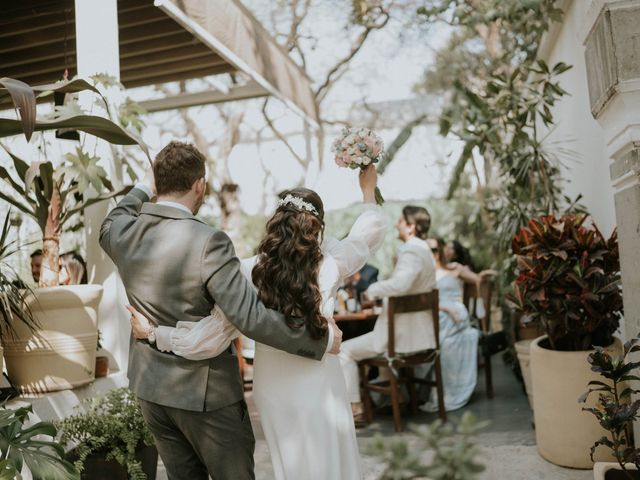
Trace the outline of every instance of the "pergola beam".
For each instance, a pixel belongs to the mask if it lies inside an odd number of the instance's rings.
[[[270,95],[270,93],[256,82],[251,82],[247,84],[231,88],[226,93],[215,90],[195,93],[183,93],[158,99],[150,100],[139,102],[142,107],[149,112],[156,112],[212,104],[263,97]]]

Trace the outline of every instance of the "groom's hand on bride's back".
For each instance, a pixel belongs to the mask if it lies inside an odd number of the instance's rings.
[[[342,340],[342,331],[338,327],[333,318],[329,318],[328,321],[328,326],[333,329],[333,342],[329,353],[336,354],[340,353],[341,346]]]

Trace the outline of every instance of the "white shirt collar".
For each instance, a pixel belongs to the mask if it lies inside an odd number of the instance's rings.
[[[189,208],[184,205],[177,202],[167,201],[159,201],[158,200],[157,205],[163,205],[168,206],[179,209],[190,214],[190,215],[194,215],[193,214]]]

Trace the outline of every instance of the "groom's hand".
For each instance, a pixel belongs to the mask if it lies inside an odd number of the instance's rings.
[[[340,352],[342,340],[342,331],[338,327],[335,322],[332,316],[328,321],[328,326],[333,329],[334,336],[333,337],[333,342],[329,353],[333,354],[337,354]]]

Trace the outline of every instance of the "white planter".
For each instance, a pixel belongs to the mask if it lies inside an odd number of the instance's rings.
[[[4,355],[10,380],[22,393],[39,393],[73,388],[93,381],[94,375],[97,339],[97,312],[103,289],[101,285],[76,285],[70,286],[35,289],[35,297],[30,298],[29,305],[40,327],[34,335],[19,322],[14,326],[18,334],[16,339],[5,339],[4,344]]]
[[[530,347],[532,342],[531,338],[526,340],[521,340],[515,343],[515,347],[524,383],[525,389],[531,410],[533,408],[533,390],[531,378],[530,359]]]
[[[590,396],[587,404],[578,403],[578,398],[588,390],[588,382],[592,380],[603,380],[599,375],[591,371],[587,359],[592,350],[575,352],[557,351],[543,348],[538,344],[547,337],[541,337],[531,342],[531,367],[534,408],[534,416],[537,447],[541,456],[554,464],[574,468],[590,469],[594,466],[590,458],[590,450],[595,441],[607,434],[591,413],[582,411],[585,406],[594,406],[597,401],[597,395]],[[615,459],[603,448],[598,448],[595,457],[596,461],[610,461]],[[618,338],[607,350],[621,353],[622,345]]]

